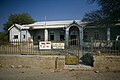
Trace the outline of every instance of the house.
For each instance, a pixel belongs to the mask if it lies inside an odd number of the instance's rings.
[[[118,28],[108,27],[103,27],[89,26],[85,25],[88,23],[84,22],[80,21],[82,20],[65,20],[63,21],[46,21],[36,22],[32,24],[24,25],[14,24],[8,29],[9,33],[9,40],[10,42],[19,41],[19,42],[28,41],[34,42],[35,41],[47,41],[60,42],[64,41],[66,42],[66,46],[70,46],[69,41],[75,39],[73,40],[78,40],[79,42],[80,43],[76,43],[76,41],[73,42],[75,43],[71,45],[75,45],[78,44],[83,45],[83,40],[86,41],[86,40],[90,40],[92,38],[96,40],[109,40],[114,39],[115,35],[120,34],[120,28],[116,27]],[[111,31],[114,29],[117,31],[115,33]],[[112,32],[113,36],[111,38],[111,32]]]

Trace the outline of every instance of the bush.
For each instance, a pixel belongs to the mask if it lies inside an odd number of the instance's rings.
[[[93,66],[93,61],[94,63],[93,56],[91,53],[86,53],[86,55],[85,53],[81,59],[85,64]]]
[[[0,32],[0,41],[2,42],[6,42],[4,43],[8,42],[8,33],[6,32]]]

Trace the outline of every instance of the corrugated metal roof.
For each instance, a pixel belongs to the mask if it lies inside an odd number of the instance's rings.
[[[22,25],[26,27],[29,26],[42,26],[47,25],[45,26],[50,25],[66,25],[72,23],[73,23],[73,21],[77,22],[78,24],[81,23],[81,20],[66,20],[62,21],[46,21],[36,22],[32,24],[26,25]]]
[[[32,24],[25,25],[13,24],[20,29],[30,29],[32,26],[33,29],[37,29],[50,28],[63,28],[70,24],[72,24],[74,21],[78,23],[76,24],[82,24],[81,20],[65,20],[61,21],[46,21],[36,22]],[[12,26],[7,30],[9,30],[14,26]]]

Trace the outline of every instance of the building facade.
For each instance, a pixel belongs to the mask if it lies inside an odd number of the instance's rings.
[[[81,44],[82,44],[83,36],[83,26],[81,25],[81,21],[79,20],[68,20],[66,21],[50,21],[36,22],[32,24],[26,25],[21,25],[15,24],[11,26],[8,30],[9,30],[9,41],[11,42],[18,41],[22,42],[23,41],[51,41],[60,42],[64,41],[68,42],[68,40],[73,39],[79,39]],[[68,45],[68,43],[65,44]]]
[[[92,38],[96,40],[108,40],[112,39],[111,36],[111,28],[109,27],[100,27],[90,26],[86,26],[86,23],[81,21],[82,20],[67,20],[63,21],[48,21],[36,22],[32,24],[24,25],[14,24],[8,29],[9,31],[9,40],[10,42],[19,41],[19,42],[28,41],[34,42],[35,41],[46,41],[61,42],[65,41],[66,42],[66,46],[69,46],[69,40],[79,40],[79,43],[74,42],[76,43],[75,44],[83,45],[83,41],[87,41],[91,39]],[[120,32],[119,31],[114,35],[114,36],[118,34],[120,34]],[[118,31],[119,30],[120,29],[119,27]]]

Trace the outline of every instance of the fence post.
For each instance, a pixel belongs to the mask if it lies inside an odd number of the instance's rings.
[[[22,49],[21,51],[22,46],[20,41],[17,43],[20,44],[19,50],[20,48],[20,55],[21,53]]]
[[[56,57],[55,60],[55,69],[59,68],[58,67],[57,64],[58,66],[57,62],[58,64],[58,57]]]

